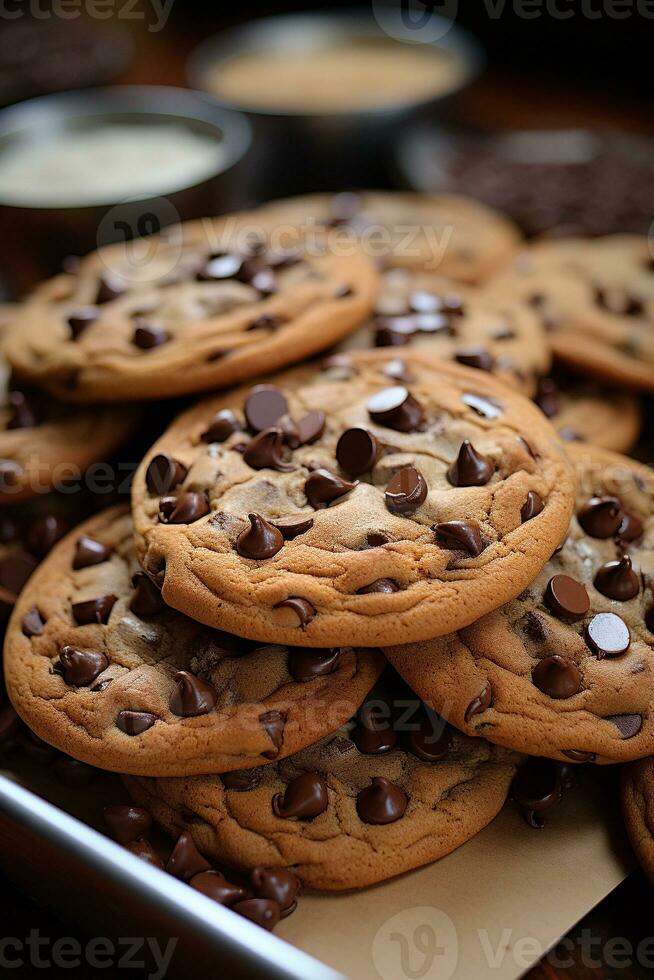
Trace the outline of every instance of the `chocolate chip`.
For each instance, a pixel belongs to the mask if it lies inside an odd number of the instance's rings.
[[[29,638],[42,635],[45,623],[38,609],[35,606],[24,615],[22,623],[22,630],[24,635]]]
[[[612,722],[617,727],[623,738],[628,739],[637,735],[642,730],[643,717],[639,714],[622,714],[624,715],[608,716],[604,720]]]
[[[178,496],[162,497],[159,504],[159,521],[164,524],[191,524],[201,519],[210,513],[210,507],[205,494],[191,491],[181,492]]]
[[[552,418],[558,414],[560,408],[558,390],[555,382],[550,378],[543,378],[539,380],[537,393],[535,398],[535,402],[541,410],[548,418]]]
[[[623,512],[622,519],[617,532],[617,538],[619,542],[630,543],[636,541],[641,538],[644,532],[644,526],[642,520],[635,515],[627,512]]]
[[[542,816],[536,817],[560,802],[563,790],[562,779],[562,765],[553,760],[540,757],[532,757],[519,769],[512,783],[511,794],[516,803],[522,808],[530,825],[538,829],[544,826]]]
[[[469,440],[464,440],[460,448],[457,458],[447,470],[447,478],[451,485],[458,487],[480,486],[488,483],[494,473],[494,466],[489,459],[477,452]]]
[[[367,585],[357,590],[357,594],[361,595],[372,594],[393,594],[400,590],[398,583],[391,579],[387,578],[378,579]]]
[[[316,772],[306,772],[297,776],[288,784],[284,793],[275,794],[272,799],[272,809],[275,816],[282,818],[312,819],[320,815],[327,809],[329,801],[326,780]]]
[[[351,476],[358,476],[372,470],[378,458],[380,450],[379,445],[373,434],[362,428],[350,428],[341,435],[338,441],[336,449],[336,458],[342,469]]]
[[[117,277],[109,272],[105,272],[99,279],[98,289],[95,302],[97,306],[114,300],[121,296],[126,290],[125,284]]]
[[[280,531],[285,541],[292,540],[300,535],[308,532],[313,527],[314,521],[312,517],[305,517],[303,514],[296,517],[284,518],[269,522]]]
[[[589,647],[598,658],[613,657],[620,656],[626,652],[630,644],[630,633],[628,627],[620,617],[613,613],[600,613],[593,617],[586,627],[586,640]]]
[[[450,732],[442,724],[440,719],[426,712],[421,712],[418,728],[408,732],[407,737],[408,749],[417,757],[423,761],[431,763],[441,761],[447,757],[450,748],[451,740]]]
[[[378,348],[400,347],[407,346],[411,343],[411,336],[409,333],[399,332],[385,322],[375,323],[374,345]]]
[[[259,784],[261,780],[262,769],[252,769],[246,770],[235,770],[231,772],[223,773],[219,777],[226,790],[237,792],[246,792],[256,788]]]
[[[132,343],[141,350],[149,350],[164,345],[171,339],[169,333],[163,328],[157,325],[149,324],[140,319],[135,327],[132,337]]]
[[[57,516],[50,514],[46,514],[35,519],[28,528],[26,540],[28,550],[38,557],[44,557],[60,539],[64,536],[68,529],[68,524]]]
[[[455,360],[462,365],[489,372],[493,370],[494,360],[489,351],[481,347],[466,347],[458,350],[455,355]]]
[[[532,519],[541,513],[545,507],[542,498],[534,491],[529,491],[526,500],[521,509],[521,520],[524,523]]]
[[[484,546],[479,525],[472,521],[457,520],[438,523],[432,526],[438,544],[447,550],[458,551],[464,551],[475,558],[484,550]]]
[[[360,818],[364,823],[376,825],[384,825],[395,822],[403,817],[408,804],[408,799],[405,793],[400,787],[383,777],[373,777],[371,785],[358,792],[356,803],[357,811]]]
[[[108,560],[110,555],[109,549],[102,543],[86,536],[83,536],[78,539],[72,566],[74,570],[78,570],[100,564]]]
[[[309,682],[318,677],[328,676],[338,669],[341,651],[337,648],[332,649],[293,648],[288,650],[288,670],[292,678],[299,683]]]
[[[554,614],[564,619],[574,621],[582,618],[587,614],[590,607],[590,601],[585,586],[567,575],[556,575],[550,579],[546,588],[544,599],[547,606]]]
[[[275,901],[281,908],[282,917],[285,917],[293,912],[297,906],[297,897],[300,891],[300,880],[291,870],[284,868],[271,868],[257,867],[252,870],[250,877],[250,883],[256,897]]]
[[[10,488],[18,485],[24,473],[23,468],[16,461],[9,459],[0,459],[0,492],[5,492]]]
[[[262,753],[267,759],[275,759],[279,754],[283,746],[283,742],[284,730],[286,722],[286,715],[278,710],[272,710],[260,715],[258,720],[260,725],[268,735],[274,746],[274,750]]]
[[[152,727],[157,720],[157,716],[149,712],[128,710],[121,710],[116,719],[116,725],[122,732],[129,736],[137,736],[143,733]]]
[[[6,599],[12,605],[38,564],[37,560],[27,552],[19,551],[19,552],[11,554],[0,560],[0,588],[8,593]]]
[[[650,632],[654,634],[654,605],[647,610],[645,617],[645,624],[647,628]]]
[[[352,483],[325,469],[319,468],[312,472],[306,481],[304,489],[309,502],[316,510],[327,506],[334,501],[339,499],[358,486],[357,482]]]
[[[95,624],[106,624],[112,609],[117,600],[117,596],[111,594],[72,604],[71,611],[74,619],[78,625]]]
[[[583,750],[571,749],[562,750],[562,753],[573,762],[580,763],[593,762],[595,759],[595,753]]]
[[[496,419],[502,416],[504,412],[503,406],[499,403],[489,398],[484,398],[478,395],[471,393],[465,393],[461,398],[464,404],[471,409],[478,415],[485,418]]]
[[[159,590],[152,580],[143,571],[137,571],[132,578],[132,584],[135,590],[129,605],[131,611],[140,618],[146,618],[157,615],[166,607]]]
[[[325,413],[318,410],[309,412],[305,415],[296,423],[297,435],[299,441],[299,445],[310,445],[317,441],[322,435],[324,431],[326,419]]]
[[[225,409],[216,413],[208,427],[200,436],[201,440],[207,443],[221,443],[227,440],[233,433],[241,431],[241,425],[234,413],[231,410]]]
[[[425,502],[427,495],[427,485],[421,473],[414,466],[406,466],[392,477],[385,491],[385,501],[387,509],[395,514],[406,516],[411,514]]]
[[[282,392],[274,386],[268,385],[260,385],[252,388],[246,399],[244,409],[247,422],[250,428],[256,433],[275,426],[283,415],[289,414],[288,403]]]
[[[187,881],[204,872],[211,870],[211,865],[199,852],[192,837],[187,831],[183,831],[178,838],[166,864],[166,871],[180,880]]]
[[[357,723],[352,732],[352,740],[360,753],[370,755],[385,754],[395,748],[397,744],[397,735],[390,720],[385,717],[375,717],[375,706],[373,701],[372,706],[366,705],[361,709]]]
[[[301,627],[305,627],[316,616],[316,608],[307,600],[300,597],[290,597],[276,604],[274,608],[279,609],[289,609],[296,614]]]
[[[146,485],[149,492],[154,495],[162,495],[168,493],[182,482],[186,478],[188,471],[186,466],[166,453],[159,453],[153,457],[148,466],[145,475]]]
[[[625,555],[619,559],[607,562],[597,572],[594,579],[594,585],[597,590],[608,598],[618,601],[627,601],[635,597],[640,592],[640,584],[638,576],[633,570],[630,557]]]
[[[204,681],[187,671],[178,671],[174,676],[176,687],[171,696],[170,703],[170,709],[173,714],[182,717],[195,717],[209,713],[216,705],[218,698],[217,690],[210,684]]]
[[[246,329],[249,331],[260,330],[273,331],[278,329],[285,321],[280,315],[265,314],[258,317],[249,324]]]
[[[257,560],[263,560],[272,557],[280,551],[284,543],[283,535],[275,526],[256,513],[249,513],[248,518],[251,526],[239,534],[236,545],[236,550],[242,557]]]
[[[111,837],[119,843],[125,845],[147,834],[152,827],[152,816],[144,809],[130,805],[105,806],[103,813],[104,819],[108,827]]]
[[[153,866],[163,870],[163,862],[150,843],[142,838],[140,838],[127,844],[126,849],[140,859]]]
[[[61,650],[59,659],[53,668],[55,672],[61,674],[66,684],[77,687],[83,687],[90,686],[93,682],[109,665],[109,661],[104,653],[96,651],[83,651],[66,644]]]
[[[252,468],[257,470],[267,468],[275,469],[280,472],[289,472],[295,469],[293,464],[284,462],[282,456],[284,440],[284,435],[282,429],[278,427],[272,427],[262,431],[252,439],[243,454],[243,461]]]
[[[381,390],[369,399],[367,406],[370,417],[380,425],[401,432],[409,432],[416,431],[422,424],[425,418],[423,408],[403,385]]]
[[[567,658],[557,655],[553,655],[540,661],[532,672],[532,679],[535,686],[546,695],[555,699],[565,699],[571,697],[580,691],[581,683],[581,674],[575,663]]]
[[[192,875],[188,882],[193,889],[222,905],[231,907],[246,898],[247,892],[241,887],[230,883],[221,872],[209,869]]]
[[[621,503],[616,497],[592,497],[579,511],[576,518],[584,531],[593,538],[604,539],[613,537],[618,531],[623,519]]]
[[[492,689],[490,683],[486,682],[479,693],[469,704],[466,709],[463,720],[467,723],[476,715],[484,712],[492,705]]]
[[[37,420],[35,412],[24,394],[19,391],[10,391],[8,398],[8,405],[10,413],[6,426],[6,430],[11,430],[31,428],[37,426]]]
[[[256,898],[252,898],[237,902],[232,907],[232,911],[248,919],[257,925],[271,932],[278,923],[281,917],[281,911],[278,903],[270,899]]]
[[[72,340],[77,340],[84,331],[99,318],[99,311],[94,307],[85,307],[77,310],[69,316],[68,321]]]

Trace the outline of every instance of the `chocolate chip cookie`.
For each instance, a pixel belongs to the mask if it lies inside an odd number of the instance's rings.
[[[94,517],[63,540],[31,578],[15,606],[5,644],[5,678],[10,699],[21,717],[39,737],[83,761],[107,769],[138,774],[185,775],[245,768],[288,756],[334,730],[355,712],[381,672],[383,659],[377,651],[343,648],[314,651],[301,648],[291,651],[268,645],[259,646],[208,629],[165,607],[158,589],[139,568],[133,553],[131,520],[122,508],[114,508]]]
[[[609,388],[597,382],[567,375],[553,377],[544,377],[539,380],[535,401],[557,430],[562,440],[566,442],[587,442],[593,445],[616,452],[628,453],[637,442],[642,423],[642,411],[638,397],[627,391]]]
[[[335,891],[369,885],[442,858],[480,831],[500,812],[520,757],[481,739],[471,739],[445,725],[416,701],[402,700],[401,718],[389,719],[388,705],[376,699],[366,705],[355,728],[345,728],[284,761],[246,772],[186,779],[124,778],[129,792],[138,805],[146,808],[170,835],[187,830],[201,852],[239,868],[290,867],[306,886]]]
[[[146,455],[134,479],[133,498],[137,551],[147,573],[162,586],[164,601],[195,619],[252,639],[308,646],[368,645],[429,638],[469,623],[517,593],[533,579],[565,533],[574,501],[573,475],[554,430],[535,406],[485,373],[410,352],[399,359],[382,350],[341,355],[276,377],[270,382],[202,402],[180,416]]]
[[[490,372],[514,388],[529,396],[535,394],[537,378],[550,370],[551,356],[545,333],[535,313],[526,304],[485,296],[484,292],[471,287],[465,287],[432,273],[394,267],[383,274],[373,318],[343,342],[338,350],[377,347],[415,347],[439,357]]]
[[[646,758],[631,763],[623,767],[621,773],[621,795],[623,816],[630,841],[639,862],[649,879],[654,883],[654,759]]]
[[[570,454],[578,469],[579,485],[575,514],[566,537],[537,577],[516,599],[455,634],[421,644],[383,650],[412,688],[453,724],[467,732],[532,755],[547,756],[564,761],[610,763],[653,755],[654,749],[654,471],[630,459],[587,446],[570,445]]]
[[[565,364],[602,379],[636,389],[654,391],[654,260],[647,237],[623,235],[589,240],[569,239],[537,243],[517,256],[507,270],[488,285],[504,296],[526,300],[536,310],[546,330],[555,357]]]
[[[13,367],[21,376],[46,387],[63,399],[82,402],[159,398],[229,385],[307,357],[339,341],[368,315],[373,306],[377,277],[372,262],[352,239],[339,251],[328,251],[323,244],[302,239],[288,221],[253,212],[165,229],[160,235],[102,249],[86,258],[74,272],[65,273],[42,285],[18,311],[6,350]]]
[[[465,283],[478,283],[498,270],[520,246],[521,234],[507,218],[477,201],[452,195],[424,195],[402,192],[360,192],[334,195],[319,194],[287,199],[267,205],[264,211],[280,220],[293,222],[310,233],[325,237],[336,249],[348,233],[353,233],[361,241],[366,253],[383,265],[401,266],[438,272],[444,276]]]

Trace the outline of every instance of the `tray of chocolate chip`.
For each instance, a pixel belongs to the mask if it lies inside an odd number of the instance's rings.
[[[654,313],[654,276],[645,241],[632,236],[525,243],[509,219],[472,200],[388,192],[305,197],[160,233],[134,270],[131,247],[112,245],[61,272],[8,311],[1,341],[8,364],[0,458],[0,591],[4,636],[0,797],[0,868],[18,885],[93,936],[150,936],[150,952],[170,976],[217,969],[242,977],[519,977],[628,874],[633,863],[620,817],[620,798],[646,869],[637,801],[646,798],[654,739],[654,470],[634,456],[644,393],[654,389],[654,351],[645,325]],[[136,463],[129,492],[102,496],[97,470],[108,459]],[[421,216],[411,248],[398,230]],[[132,438],[141,397],[146,428]],[[382,246],[370,254],[371,227]]]

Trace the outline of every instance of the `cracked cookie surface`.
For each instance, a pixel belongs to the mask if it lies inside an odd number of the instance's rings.
[[[339,350],[384,347],[398,348],[398,356],[405,347],[417,348],[445,360],[454,361],[492,373],[510,386],[529,396],[535,394],[537,378],[547,372],[551,365],[551,356],[544,331],[535,313],[526,304],[485,296],[483,290],[462,286],[433,273],[393,267],[382,274],[373,319],[353,333],[340,345]]]
[[[266,205],[263,211],[282,220],[294,222],[312,232],[327,236],[337,248],[346,233],[352,232],[363,242],[366,252],[383,265],[403,266],[439,272],[443,276],[465,283],[478,283],[499,269],[519,247],[522,239],[518,229],[505,216],[477,201],[453,195],[423,195],[405,192],[363,191],[359,193],[316,194],[287,199]]]
[[[640,864],[650,880],[654,883],[654,760],[650,757],[630,763],[623,767],[621,773],[621,797],[623,817],[630,841]]]
[[[506,799],[520,756],[480,739],[470,739],[419,709],[410,713],[403,700],[406,735],[390,735],[378,720],[372,727],[380,729],[370,742],[360,739],[360,729],[344,729],[284,761],[240,774],[238,780],[213,776],[178,779],[124,778],[129,792],[172,836],[187,829],[200,851],[240,868],[260,866],[290,867],[306,886],[333,891],[366,886],[442,858],[482,830],[498,813]]]
[[[310,356],[340,340],[371,312],[378,277],[372,263],[352,239],[340,254],[302,244],[290,224],[257,211],[176,226],[149,238],[105,248],[86,257],[76,270],[45,282],[17,311],[6,349],[15,372],[69,401],[107,401],[165,397],[230,385]]]
[[[490,291],[529,302],[539,315],[546,330],[553,353],[563,363],[590,375],[636,389],[654,391],[654,262],[647,238],[624,235],[589,240],[569,239],[537,243],[516,256],[508,269],[487,284]]]
[[[572,471],[553,429],[535,406],[487,374],[408,352],[400,361],[384,352],[355,352],[277,376],[270,382],[200,403],[180,416],[146,455],[135,477],[132,500],[137,552],[147,573],[159,581],[166,602],[193,618],[248,638],[310,646],[329,646],[341,643],[371,646],[431,637],[468,623],[518,593],[536,575],[563,536],[571,514],[574,495]]]
[[[457,633],[422,644],[384,649],[386,656],[416,692],[460,729],[531,755],[542,755],[565,761],[619,762],[654,754],[654,470],[608,451],[574,445],[569,451],[580,475],[576,511],[563,545],[518,598]]]
[[[253,767],[298,751],[340,725],[355,712],[381,672],[384,661],[378,651],[341,648],[326,651],[286,650],[269,644],[259,646],[213,631],[165,607],[157,590],[140,570],[134,555],[131,519],[123,508],[114,508],[87,521],[62,541],[32,576],[16,603],[5,644],[5,680],[14,708],[37,736],[82,761],[109,770],[151,775],[185,775]]]

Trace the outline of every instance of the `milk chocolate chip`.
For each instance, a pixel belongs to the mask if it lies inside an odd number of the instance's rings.
[[[553,655],[540,661],[532,672],[532,679],[535,686],[549,697],[556,699],[565,699],[571,697],[580,691],[581,683],[581,674],[576,664],[567,658],[557,655]]]
[[[547,606],[554,614],[564,619],[575,621],[584,617],[590,608],[590,602],[585,586],[567,575],[557,575],[551,578],[547,586],[544,599]]]
[[[371,419],[380,425],[405,433],[416,431],[422,424],[425,418],[422,406],[409,392],[404,386],[397,386],[381,390],[369,399],[367,406]]]
[[[577,518],[583,530],[592,537],[602,539],[613,537],[618,531],[623,519],[623,514],[620,501],[614,497],[594,497],[578,512]]]
[[[66,684],[77,687],[83,687],[90,686],[93,682],[109,665],[109,661],[104,653],[96,651],[84,651],[67,645],[62,647],[59,659],[53,668],[55,672],[61,674]]]
[[[630,557],[625,555],[620,559],[607,562],[597,572],[594,579],[595,588],[606,597],[619,601],[627,601],[637,596],[640,590],[640,584],[638,576],[633,570]]]
[[[136,806],[126,805],[117,805],[104,807],[104,819],[111,835],[118,843],[125,845],[147,834],[152,825],[152,816],[145,810]]]
[[[481,486],[487,484],[493,475],[494,467],[490,460],[476,451],[469,440],[464,440],[460,448],[457,458],[447,471],[448,481],[455,487]]]
[[[83,536],[77,541],[75,555],[73,561],[73,569],[78,570],[105,562],[109,557],[109,549],[102,543],[88,537]]]
[[[248,919],[266,930],[271,931],[278,923],[281,917],[281,910],[277,902],[270,899],[256,898],[252,898],[237,902],[232,907],[232,911]]]
[[[287,786],[284,794],[276,794],[272,800],[272,807],[274,815],[281,818],[314,819],[326,810],[329,803],[326,780],[316,772],[307,772],[296,776]]]
[[[288,403],[282,392],[274,386],[268,385],[260,385],[253,388],[247,396],[244,407],[245,415],[248,425],[255,433],[276,426],[282,416],[288,414]]]
[[[226,409],[218,412],[209,424],[208,428],[202,433],[200,437],[203,442],[210,443],[221,443],[227,440],[233,433],[241,431],[241,425],[234,413],[230,410]]]
[[[284,543],[284,539],[281,532],[273,525],[257,514],[251,512],[248,516],[251,525],[239,535],[236,546],[237,552],[243,557],[255,560],[263,560],[272,557],[280,551]]]
[[[467,552],[471,556],[476,557],[484,550],[484,546],[479,525],[475,522],[459,520],[439,523],[431,527],[435,534],[437,543],[447,550]]]
[[[152,495],[160,495],[167,494],[184,480],[188,471],[186,466],[168,454],[160,453],[153,457],[147,468],[145,477],[148,490]]]
[[[359,817],[365,823],[376,825],[383,825],[395,822],[403,816],[408,804],[408,799],[402,788],[382,777],[373,777],[371,785],[358,792],[356,805]]]
[[[228,882],[222,873],[214,870],[204,870],[192,876],[189,883],[192,888],[222,905],[233,907],[237,903],[242,903],[248,893],[244,889]]]
[[[288,653],[288,669],[290,674],[296,682],[301,683],[308,682],[318,677],[326,676],[334,672],[338,667],[340,656],[340,649],[291,648]]]
[[[250,884],[257,898],[270,899],[278,903],[281,909],[282,917],[285,917],[293,912],[297,906],[297,897],[300,891],[300,879],[291,871],[285,868],[271,868],[257,867],[252,870],[250,877]]]
[[[196,522],[210,513],[210,507],[205,494],[192,491],[185,491],[176,496],[166,496],[161,498],[159,505],[159,521],[163,524],[190,524]]]
[[[336,449],[336,457],[342,469],[351,476],[359,476],[372,470],[379,456],[379,445],[373,434],[362,428],[352,428],[345,431],[339,439]]]
[[[586,628],[586,640],[589,647],[599,659],[620,656],[626,652],[630,644],[630,633],[628,627],[620,617],[613,613],[601,613],[594,616]]]
[[[316,608],[307,600],[300,597],[290,597],[276,604],[274,608],[290,609],[297,616],[299,625],[303,627],[307,626],[316,615]]]
[[[129,605],[131,611],[140,618],[147,618],[158,614],[166,607],[159,590],[146,573],[139,571],[132,576],[132,584],[135,590]]]
[[[184,831],[179,836],[166,864],[166,871],[175,877],[184,881],[188,881],[195,876],[211,869],[209,862],[199,853],[192,837],[188,832]]]
[[[282,457],[284,442],[284,435],[282,429],[277,426],[264,430],[254,437],[243,453],[243,461],[252,468],[257,470],[269,468],[282,472],[292,472],[295,468],[292,463],[286,463]]]
[[[305,493],[309,502],[316,510],[327,506],[334,501],[340,498],[358,486],[356,482],[352,483],[325,469],[320,468],[313,471],[305,482]]]
[[[526,500],[521,509],[521,520],[524,523],[532,519],[542,512],[544,508],[544,504],[541,497],[535,491],[529,491]]]
[[[171,697],[170,702],[171,711],[176,715],[182,717],[193,717],[209,713],[216,705],[218,696],[214,687],[187,671],[178,671],[174,676],[176,688]]]
[[[71,610],[73,617],[77,624],[84,625],[93,623],[102,624],[106,624],[112,609],[117,600],[117,596],[111,594],[72,604]]]
[[[128,710],[123,710],[119,712],[116,721],[117,727],[124,733],[129,736],[137,736],[143,733],[152,727],[157,720],[157,716],[149,712]]]
[[[421,473],[414,466],[406,466],[392,477],[385,491],[385,502],[388,509],[393,513],[405,516],[412,514],[415,510],[423,504],[427,496],[427,485]]]

